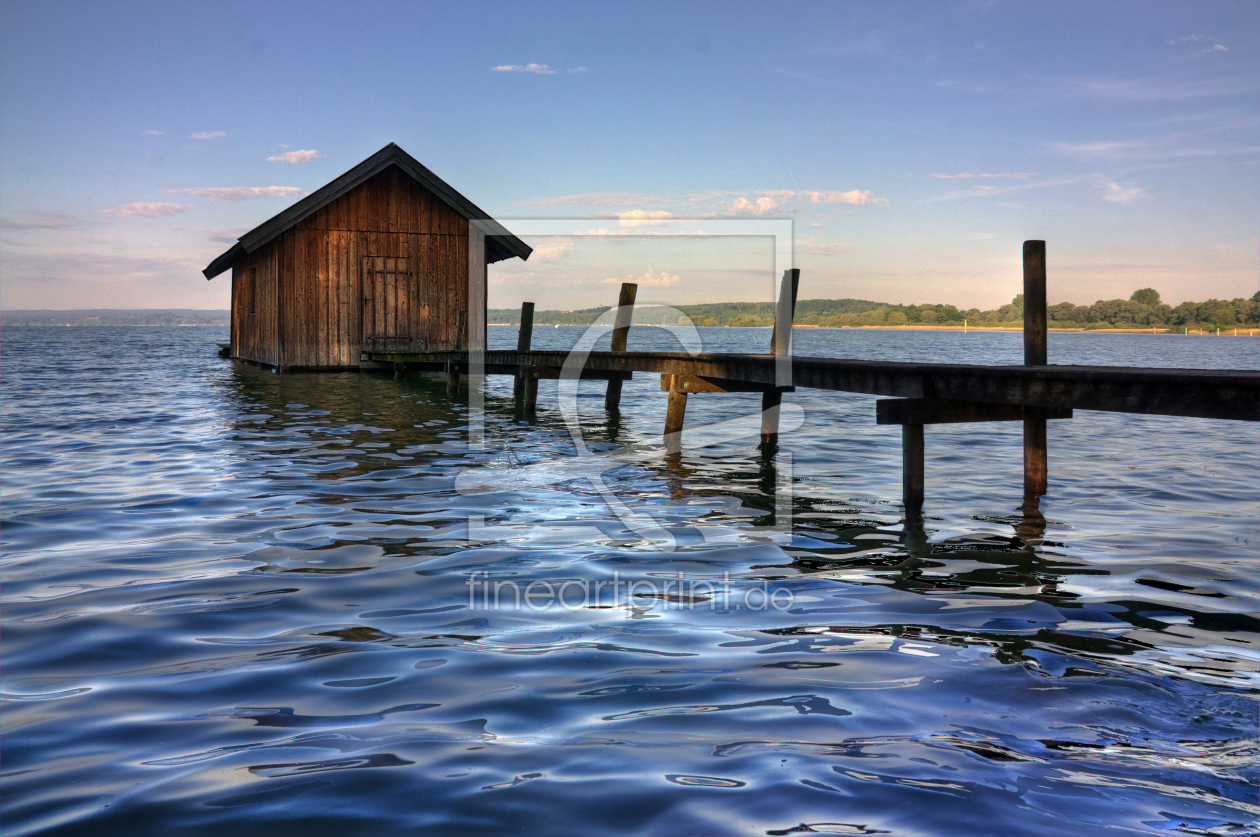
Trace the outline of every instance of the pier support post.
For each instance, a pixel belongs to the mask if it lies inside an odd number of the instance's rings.
[[[532,373],[530,369],[526,368],[524,372],[524,410],[526,414],[531,416],[536,414],[538,389],[538,379],[536,375]]]
[[[1045,240],[1027,240],[1023,246],[1024,290],[1024,341],[1026,366],[1047,366],[1047,313]],[[1024,418],[1024,495],[1040,496],[1046,493],[1048,485],[1046,417],[1042,414]]]
[[[763,392],[761,402],[761,440],[763,444],[777,444],[778,436],[780,411],[782,400],[782,393],[776,390]]]
[[[637,293],[637,283],[622,283],[615,318],[615,323],[611,338],[611,352],[625,352],[630,328],[632,323],[633,308]],[[622,379],[612,379],[608,381],[604,408],[609,412],[618,411],[622,389]]]
[[[534,302],[523,302],[521,307],[520,324],[518,334],[517,349],[518,353],[530,351],[532,343],[532,331],[534,308]],[[519,401],[524,394],[526,382],[524,366],[518,366],[517,373],[514,379],[514,400]]]
[[[448,393],[452,395],[457,394],[459,386],[461,373],[461,367],[459,363],[450,363],[447,368],[448,386]]]
[[[921,514],[924,500],[924,425],[905,423],[902,427],[903,471],[903,503],[907,520]]]
[[[790,349],[792,327],[799,283],[800,269],[789,269],[784,271],[776,305],[770,352],[776,358],[775,383],[778,387],[792,386],[792,373]],[[763,444],[777,444],[778,438],[780,409],[782,398],[782,391],[767,391],[762,394],[761,440]]]

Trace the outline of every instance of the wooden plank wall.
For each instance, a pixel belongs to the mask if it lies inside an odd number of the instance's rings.
[[[264,248],[254,253],[245,255],[233,266],[232,287],[232,356],[274,365],[278,362],[278,341],[277,326],[279,321],[278,286],[279,275],[274,252],[269,252]]]
[[[336,200],[252,254],[244,256],[233,269],[233,306],[237,356],[281,366],[315,368],[357,367],[361,349],[453,349],[459,312],[469,310],[469,275],[468,222],[438,198],[395,169],[390,169]],[[259,308],[255,314],[247,314],[248,269],[257,267]],[[484,284],[484,252],[476,262],[476,278]],[[469,325],[485,321],[483,314],[469,318]]]

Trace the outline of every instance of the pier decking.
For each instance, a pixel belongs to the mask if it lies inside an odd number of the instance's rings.
[[[1016,366],[874,361],[837,358],[790,357],[792,386],[911,399],[951,400],[991,404],[1253,421],[1260,421],[1260,374],[1253,371],[1079,366],[1066,365]],[[778,358],[765,354],[698,353],[630,352],[590,352],[580,374],[583,379],[626,379],[634,372],[684,376],[708,379],[728,392],[756,392],[775,387]],[[483,375],[535,374],[544,379],[558,377],[569,353],[562,351],[493,350],[482,353]],[[466,352],[364,352],[364,359],[385,368],[403,367],[402,371],[468,372],[477,356]]]

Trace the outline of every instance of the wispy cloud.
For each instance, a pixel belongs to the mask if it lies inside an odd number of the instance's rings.
[[[792,206],[806,203],[820,205],[828,204],[867,205],[887,205],[888,199],[873,196],[870,191],[858,190],[847,191],[783,190],[760,190],[752,193],[758,197],[750,198],[744,193],[726,192],[693,193],[689,199],[694,203],[722,202],[727,212],[739,215],[762,214],[777,208],[788,209]]]
[[[493,72],[527,73],[542,75],[553,75],[557,72],[544,64],[531,63],[526,65],[502,65],[492,68]],[[580,69],[584,71],[585,67]]]
[[[524,205],[541,206],[593,206],[642,205],[658,205],[665,203],[668,199],[656,196],[624,192],[597,192],[538,199],[523,202]]]
[[[850,252],[850,247],[840,244],[814,243],[806,243],[805,246],[806,251],[813,255],[822,256],[839,256],[844,255]]]
[[[115,207],[97,210],[102,214],[120,218],[131,217],[158,217],[174,215],[186,211],[187,207],[181,204],[160,202],[138,202]]]
[[[1077,157],[1112,158],[1127,155],[1140,147],[1140,143],[1129,141],[1096,141],[1094,142],[1076,143],[1056,142],[1051,147],[1063,155]]]
[[[834,191],[786,190],[767,190],[756,193],[773,201],[777,204],[787,204],[793,202],[805,202],[816,204],[877,205],[888,203],[887,199],[874,197],[870,191],[854,190],[844,192]]]
[[[146,130],[142,132],[142,136],[164,136],[164,132],[159,130]]]
[[[531,242],[533,249],[531,261],[535,262],[561,259],[574,249],[575,243],[572,237],[566,236],[552,236],[537,242]]]
[[[983,179],[1028,179],[1036,176],[1035,174],[1027,172],[985,173],[973,174],[965,171],[957,174],[935,173],[926,176],[933,179],[950,180],[960,179],[964,180],[978,178]]]
[[[983,194],[991,194],[997,192],[998,188],[994,186],[980,185],[973,185],[973,189]]]
[[[76,224],[70,216],[58,212],[39,210],[29,210],[13,216],[0,218],[0,230],[41,230],[70,228]]]
[[[215,200],[241,201],[249,198],[262,197],[287,197],[298,196],[302,194],[302,190],[296,187],[274,186],[265,187],[219,187],[168,189],[171,194],[183,194]]]
[[[646,273],[637,277],[632,274],[627,274],[624,278],[610,277],[602,281],[606,284],[617,285],[624,283],[635,283],[641,286],[650,287],[667,287],[677,284],[681,276],[664,272],[656,272],[653,268],[649,267]]]
[[[225,137],[228,135],[223,131],[215,131],[213,132],[198,132],[190,134],[190,139],[203,140],[211,140]]]
[[[578,66],[580,67],[571,68],[566,71],[571,74],[582,74],[587,72],[588,68],[584,66]]]
[[[1200,34],[1190,34],[1173,39],[1167,42],[1169,46],[1180,46],[1186,44],[1195,44],[1215,40],[1208,36]],[[1195,51],[1193,55],[1202,55],[1229,51],[1229,48],[1220,43],[1216,43],[1211,46]]]
[[[1126,204],[1145,197],[1142,189],[1134,186],[1124,186],[1099,176],[1098,180],[1102,189],[1102,199],[1111,202]]]
[[[316,150],[313,149],[309,150],[297,150],[266,158],[268,162],[275,162],[293,164],[302,164],[310,162],[323,156]]]

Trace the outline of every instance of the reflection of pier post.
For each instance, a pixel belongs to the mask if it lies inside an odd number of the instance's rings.
[[[615,319],[615,323],[611,338],[611,352],[626,352],[628,335],[632,322],[633,308],[637,293],[637,283],[622,283]],[[608,380],[605,402],[605,410],[610,411],[618,411],[622,390],[622,380],[617,378]]]
[[[1025,366],[1047,366],[1047,313],[1045,240],[1027,240],[1023,246],[1024,288],[1023,295]],[[1043,495],[1047,492],[1048,478],[1046,418],[1044,411],[1030,407],[1031,414],[1024,419],[1024,489],[1026,497]]]

